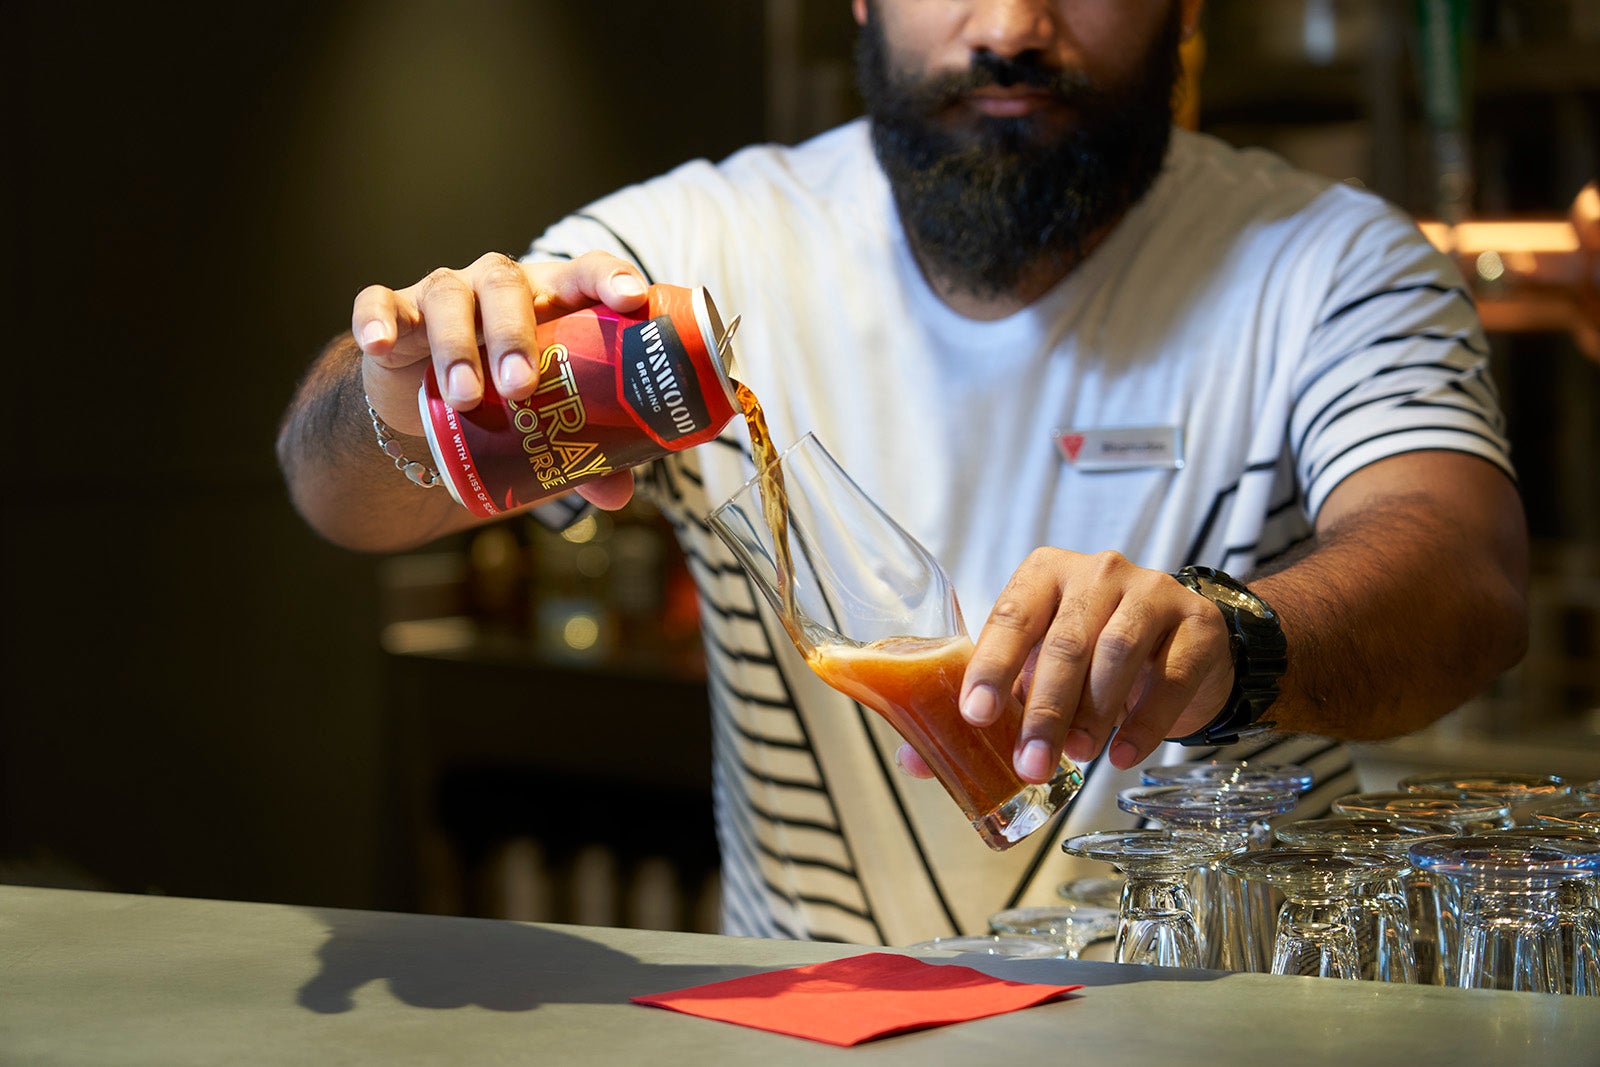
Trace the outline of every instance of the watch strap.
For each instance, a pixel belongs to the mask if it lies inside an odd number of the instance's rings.
[[[1286,644],[1276,615],[1265,601],[1231,576],[1213,568],[1191,566],[1179,570],[1173,577],[1199,595],[1204,596],[1199,579],[1238,589],[1263,606],[1266,617],[1245,619],[1239,608],[1207,596],[1220,610],[1229,629],[1231,653],[1234,667],[1234,684],[1220,711],[1205,727],[1186,736],[1166,739],[1185,746],[1226,746],[1252,735],[1267,732],[1277,725],[1264,717],[1279,694],[1278,682],[1286,668]]]

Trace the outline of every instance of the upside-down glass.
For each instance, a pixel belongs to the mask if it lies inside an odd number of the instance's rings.
[[[1474,794],[1412,792],[1399,790],[1353,794],[1334,800],[1332,811],[1343,816],[1400,820],[1418,820],[1450,826],[1459,834],[1472,834],[1507,829],[1513,825],[1510,805],[1496,797]],[[1431,869],[1422,868],[1415,877],[1430,887],[1435,898],[1433,909],[1438,943],[1441,949],[1440,965],[1436,972],[1423,972],[1424,981],[1456,985],[1455,967],[1460,958],[1457,923],[1461,908],[1458,881],[1439,877]]]
[[[1429,874],[1411,865],[1407,853],[1410,844],[1453,836],[1454,830],[1448,826],[1340,816],[1287,823],[1276,830],[1280,846],[1320,849],[1343,853],[1386,856],[1405,865],[1393,881],[1380,880],[1362,888],[1363,898],[1358,916],[1357,941],[1361,956],[1361,977],[1369,979],[1442,985],[1447,981],[1446,963],[1454,949],[1446,940],[1447,927],[1439,918],[1440,898]]]
[[[1004,850],[1047,822],[1082,786],[1082,772],[1063,755],[1050,780],[1031,784],[1018,777],[1013,764],[1023,710],[1014,698],[998,721],[984,729],[969,725],[956,707],[964,671],[973,649],[952,585],[932,554],[881,510],[843,471],[814,436],[808,434],[779,457],[765,475],[781,474],[781,482],[754,477],[708,517],[709,524],[729,547],[783,623],[808,665],[828,684],[881,714],[923,759],[990,849]],[[787,499],[787,537],[776,539],[767,521],[763,494],[780,485]],[[784,572],[783,559],[792,559],[792,586]]]
[[[1245,761],[1209,760],[1198,762],[1146,767],[1141,770],[1141,784],[1146,785],[1176,785],[1189,784],[1228,787],[1254,786],[1271,787],[1290,786],[1303,795],[1312,788],[1314,777],[1311,771],[1299,765]]]
[[[1600,872],[1584,871],[1575,873],[1562,881],[1556,892],[1556,908],[1563,954],[1563,993],[1600,997]],[[1600,860],[1600,838],[1586,830],[1535,825],[1497,832],[1493,836],[1538,843],[1581,859]]]
[[[1361,927],[1362,887],[1397,879],[1408,865],[1385,857],[1286,847],[1232,855],[1220,861],[1223,870],[1249,883],[1264,881],[1281,891],[1286,898],[1278,916],[1271,970],[1273,974],[1359,979],[1362,973],[1358,931]]]
[[[1600,870],[1600,859],[1585,859],[1553,847],[1493,833],[1450,838],[1416,844],[1408,850],[1413,861],[1458,886],[1460,943],[1454,983],[1460,987],[1559,993],[1563,990],[1565,969],[1558,906],[1558,890],[1567,879]]]
[[[1188,784],[1184,785],[1134,787],[1118,792],[1118,807],[1157,822],[1165,828],[1203,834],[1217,846],[1217,855],[1268,846],[1271,835],[1270,818],[1291,811],[1299,799],[1298,787],[1286,785],[1277,787]],[[1214,969],[1264,972],[1270,964],[1271,936],[1270,917],[1276,910],[1269,885],[1247,886],[1212,863],[1205,863],[1197,871],[1194,890],[1201,931],[1203,965]]]
[[[1572,786],[1558,776],[1504,771],[1476,771],[1478,772],[1417,774],[1401,779],[1398,785],[1402,791],[1429,794],[1443,793],[1464,796],[1490,796],[1505,802],[1510,807],[1512,821],[1518,824],[1526,820],[1529,807],[1564,799],[1572,793]]]
[[[1347,816],[1403,820],[1421,820],[1449,825],[1459,833],[1474,833],[1507,828],[1513,825],[1509,805],[1498,798],[1475,794],[1381,791],[1348,795],[1334,800],[1331,806],[1334,813]]]
[[[1106,831],[1075,836],[1061,845],[1066,853],[1112,864],[1124,873],[1125,880],[1119,907],[1114,956],[1116,962],[1178,967],[1201,967],[1199,928],[1196,919],[1196,904],[1190,888],[1196,868],[1219,857],[1217,842],[1205,835],[1178,831],[1146,829]]]
[[[963,935],[934,938],[906,946],[907,951],[922,953],[931,952],[953,952],[1017,958],[1067,958],[1068,952],[1058,941],[1040,937],[996,933],[981,935]]]
[[[1023,936],[1054,942],[1061,946],[1068,958],[1077,959],[1090,943],[1115,937],[1118,921],[1118,910],[1064,901],[1059,904],[1008,909],[989,916],[990,930],[997,935]]]
[[[1224,789],[1242,787],[1293,788],[1303,795],[1311,789],[1315,776],[1307,769],[1294,764],[1257,762],[1244,760],[1210,760],[1186,763],[1146,767],[1141,770],[1141,784],[1146,785],[1182,785]],[[1088,876],[1064,882],[1058,886],[1058,894],[1066,901],[1088,904],[1114,903],[1121,891],[1121,878]],[[1268,962],[1263,957],[1262,968]]]
[[[1535,806],[1529,810],[1528,825],[1532,827],[1547,827],[1578,830],[1594,835],[1600,840],[1600,802],[1581,798],[1553,804]]]

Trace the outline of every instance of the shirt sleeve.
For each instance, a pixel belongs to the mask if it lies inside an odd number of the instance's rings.
[[[1453,263],[1430,245],[1412,221],[1395,211],[1387,209],[1354,233],[1317,313],[1296,379],[1290,427],[1291,442],[1309,516],[1314,517],[1335,487],[1353,472],[1384,458],[1415,451],[1441,450],[1475,454],[1515,477],[1497,392],[1489,370],[1489,346],[1470,294]]]

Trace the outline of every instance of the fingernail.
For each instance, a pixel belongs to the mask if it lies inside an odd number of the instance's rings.
[[[646,292],[646,285],[636,276],[629,273],[620,273],[613,276],[612,283],[615,292],[623,296],[640,296]]]
[[[383,323],[374,319],[363,326],[359,336],[359,343],[364,347],[376,343],[385,339],[387,335],[387,328]]]
[[[474,400],[480,395],[480,385],[476,373],[470,364],[459,362],[450,367],[448,374],[448,398],[452,403]]]
[[[504,356],[500,365],[501,389],[506,392],[518,391],[532,384],[535,380],[531,365],[525,356],[517,351]]]
[[[1074,760],[1080,762],[1087,762],[1095,756],[1095,747],[1093,737],[1085,730],[1075,728],[1069,730],[1065,739],[1064,751]]]
[[[1049,744],[1041,739],[1033,739],[1026,744],[1017,762],[1017,771],[1022,778],[1029,781],[1044,781],[1050,776],[1055,760]]]
[[[1112,744],[1109,754],[1112,764],[1120,769],[1126,769],[1134,765],[1137,760],[1137,751],[1131,743],[1124,741],[1117,741]]]
[[[981,726],[989,725],[998,718],[1000,709],[997,693],[990,685],[977,685],[968,694],[961,707],[962,716],[972,725]]]

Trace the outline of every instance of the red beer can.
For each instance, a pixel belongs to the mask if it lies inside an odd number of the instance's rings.
[[[456,500],[478,516],[490,517],[551,497],[601,476],[712,440],[738,410],[731,378],[727,331],[706,289],[657,284],[649,287],[647,303],[636,312],[620,313],[600,304],[538,324],[531,359],[539,382],[526,400],[506,401],[486,376],[483,400],[471,411],[459,412],[445,403],[431,367],[419,391],[419,405],[428,442],[442,481]]]

